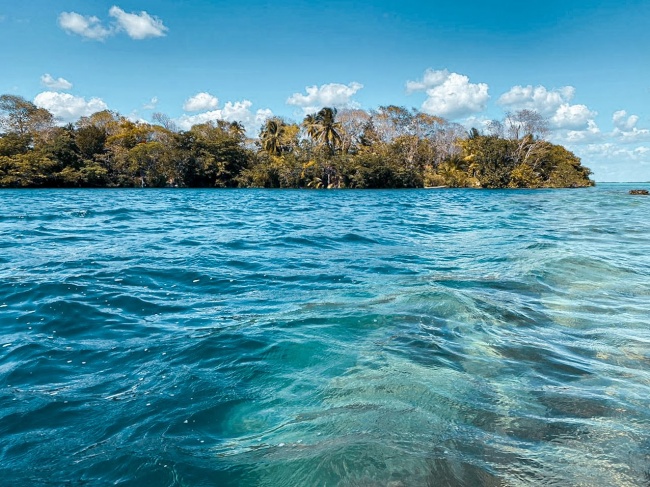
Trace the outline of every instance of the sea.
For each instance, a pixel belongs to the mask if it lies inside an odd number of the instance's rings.
[[[586,189],[522,190],[425,189],[421,190],[97,189],[0,190],[0,483],[9,486],[304,486],[308,487],[515,486],[650,486],[650,197],[629,195],[629,190],[650,185],[602,184]]]

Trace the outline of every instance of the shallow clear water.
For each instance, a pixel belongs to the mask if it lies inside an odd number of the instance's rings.
[[[0,192],[0,469],[6,485],[361,486],[513,486],[528,485],[633,486],[650,484],[650,198],[630,196],[625,185],[602,185],[584,190],[492,191],[452,190],[368,191],[158,190],[42,190]]]

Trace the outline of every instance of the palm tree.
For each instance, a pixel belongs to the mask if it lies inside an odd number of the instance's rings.
[[[308,136],[313,139],[316,139],[319,130],[318,126],[318,122],[314,114],[307,114],[302,122],[302,126],[305,130]]]
[[[230,135],[238,139],[243,140],[245,136],[245,128],[241,122],[234,121],[229,124],[228,129]]]
[[[308,136],[314,140],[319,145],[327,147],[330,156],[334,154],[337,146],[341,145],[342,139],[340,135],[341,125],[336,120],[336,116],[337,112],[335,108],[325,107],[315,114],[309,114],[303,120],[302,125]]]
[[[320,143],[326,145],[330,154],[334,154],[336,147],[341,144],[342,139],[339,133],[341,126],[336,120],[337,109],[333,108],[325,107],[316,114],[316,118],[318,125],[318,129],[317,136]]]
[[[271,155],[280,155],[283,150],[282,140],[284,132],[284,122],[277,118],[268,118],[266,121],[260,133],[260,139],[263,152],[264,151]]]
[[[321,109],[318,113],[307,115],[301,124],[309,137],[320,146],[327,148],[327,155],[323,163],[323,176],[319,184],[325,187],[325,180],[328,188],[340,184],[340,180],[336,175],[335,169],[332,165],[332,159],[338,146],[342,144],[342,139],[339,133],[341,126],[336,120],[337,109],[326,107]]]

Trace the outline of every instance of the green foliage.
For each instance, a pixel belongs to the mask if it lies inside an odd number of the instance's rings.
[[[58,169],[62,169],[69,166],[78,169],[82,162],[80,157],[78,148],[75,142],[74,128],[70,126],[60,128],[56,128],[51,130],[48,138],[42,138],[39,148],[53,160],[57,162]]]
[[[37,107],[32,103],[19,96],[5,94],[0,97],[0,130],[5,133],[14,133],[20,135],[34,135],[45,130],[53,125],[54,121],[54,117],[49,111]]]
[[[582,166],[579,158],[562,146],[554,145],[549,148],[549,166],[552,170],[548,176],[548,187],[581,187],[594,185],[589,178],[591,172],[587,167]]]
[[[25,153],[16,155],[12,157],[0,156],[0,186],[7,187],[37,187],[48,186],[52,178],[52,174],[56,166],[56,162],[50,159],[42,153],[37,151],[30,151]]]
[[[180,134],[180,145],[177,157],[178,180],[183,181],[183,185],[199,187],[233,187],[238,185],[238,176],[250,163],[252,156],[251,151],[243,147],[241,137],[234,131],[223,125],[207,123],[192,127],[190,131]]]
[[[106,130],[102,127],[94,125],[86,125],[78,128],[75,133],[75,142],[82,158],[86,160],[95,160],[96,157],[104,153],[107,139],[107,135]]]
[[[4,156],[9,157],[24,153],[28,151],[31,143],[31,137],[27,135],[23,135],[16,133],[8,133],[0,136],[0,156]]]
[[[516,163],[512,155],[513,145],[511,141],[493,136],[476,136],[460,142],[462,150],[463,161],[468,163],[465,169],[459,166],[459,170],[463,170],[477,179],[481,187],[488,188],[503,188],[508,187],[510,180],[510,174]]]
[[[158,113],[154,118],[160,125],[132,121],[114,112],[104,111],[80,119],[74,126],[55,127],[50,113],[17,96],[3,95],[0,101],[0,187],[166,187],[364,188],[407,188],[433,186],[499,188],[574,187],[591,185],[590,173],[570,151],[542,140],[546,122],[534,112],[524,111],[508,115],[504,123],[494,122],[492,135],[482,135],[476,128],[469,131],[438,117],[396,106],[384,106],[375,111],[323,109],[305,117],[300,126],[277,117],[268,119],[261,128],[258,141],[248,141],[242,124],[222,120],[196,125],[186,131],[178,131],[170,118]]]
[[[275,155],[279,155],[286,151],[287,147],[283,142],[285,129],[285,125],[283,121],[277,118],[270,118],[265,123],[260,133],[260,143],[263,151],[272,156]]]
[[[356,156],[349,175],[349,186],[353,188],[390,188],[401,187],[398,174],[396,174],[396,168],[394,164],[391,164],[390,160],[376,153],[365,151]]]
[[[537,188],[541,187],[543,183],[539,176],[529,164],[522,163],[516,166],[515,166],[511,173],[510,181],[507,187],[514,188]]]
[[[298,145],[298,135],[300,128],[295,124],[289,124],[277,117],[267,119],[262,128],[259,135],[259,141],[261,150],[272,156],[277,156],[289,153]]]
[[[326,148],[327,152],[332,156],[336,151],[336,149],[340,147],[342,140],[340,133],[341,127],[340,123],[336,121],[337,110],[334,108],[325,107],[316,114],[307,116],[303,122],[303,126],[306,130],[308,135],[320,146]]]
[[[469,163],[465,168],[459,168],[476,178],[481,188],[528,188],[581,187],[594,185],[589,178],[591,171],[581,165],[580,159],[563,147],[535,138],[529,134],[519,139],[505,139],[492,135],[484,137],[473,132],[473,136],[460,142],[463,160]],[[467,182],[458,181],[456,185],[468,186]]]

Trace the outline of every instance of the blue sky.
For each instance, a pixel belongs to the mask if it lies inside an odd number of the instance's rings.
[[[596,181],[650,181],[650,4],[647,0],[514,2],[506,1],[330,1],[321,3],[310,1],[275,2],[251,0],[228,2],[202,0],[31,1],[0,3],[0,93],[18,94],[48,109],[65,122],[106,107],[136,119],[150,120],[153,112],[167,113],[182,127],[217,117],[242,120],[253,134],[266,116],[273,114],[300,121],[305,113],[323,106],[374,108],[388,104],[414,107],[468,126],[481,127],[486,120],[503,118],[504,111],[533,107],[549,119],[552,128],[551,139],[572,149],[594,173]]]

